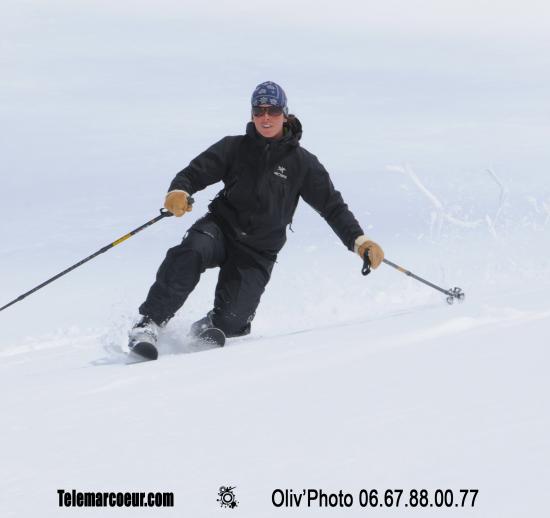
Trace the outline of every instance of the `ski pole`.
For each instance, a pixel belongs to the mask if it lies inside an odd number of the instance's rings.
[[[56,280],[87,262],[93,259],[99,255],[106,252],[117,245],[128,239],[137,233],[166,217],[172,216],[172,214],[164,209],[160,209],[160,215],[128,233],[111,243],[105,246],[96,252],[49,279],[18,297],[0,308],[1,311],[18,302],[35,292]],[[190,196],[188,199],[188,203],[192,204],[194,200]]]
[[[448,304],[454,304],[455,297],[460,302],[464,301],[465,295],[461,288],[457,287],[446,289],[440,287],[424,279],[400,266],[384,258],[383,262],[403,273],[441,292],[447,296],[446,300]],[[367,275],[370,273],[371,269],[370,261],[368,257],[368,251],[364,255],[364,263],[361,271],[363,275]]]

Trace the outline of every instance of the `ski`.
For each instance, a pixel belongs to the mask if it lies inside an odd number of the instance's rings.
[[[150,360],[157,360],[158,356],[158,351],[156,347],[152,344],[148,342],[138,342],[130,348],[130,352],[139,356],[143,359]]]
[[[135,345],[129,345],[130,356],[139,357],[140,361],[149,361],[158,359],[158,351],[155,345],[147,341],[142,340],[135,343]],[[211,345],[215,345],[221,347],[225,346],[226,337],[223,331],[215,327],[211,327],[205,329],[198,334],[193,339],[200,344]],[[139,363],[139,361],[132,361],[131,363]]]
[[[218,328],[211,327],[203,330],[197,335],[197,339],[201,342],[209,344],[214,344],[221,347],[225,346],[226,336],[223,331]]]

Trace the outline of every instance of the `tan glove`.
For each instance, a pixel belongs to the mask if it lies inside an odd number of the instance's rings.
[[[184,191],[176,190],[169,192],[166,196],[164,206],[166,209],[177,217],[180,217],[186,213],[192,211],[192,205],[188,203],[188,193]]]
[[[384,253],[382,249],[378,244],[373,241],[369,240],[366,236],[361,236],[356,239],[356,250],[360,257],[363,259],[366,251],[368,250],[368,255],[372,268],[375,269],[381,264],[384,257]]]

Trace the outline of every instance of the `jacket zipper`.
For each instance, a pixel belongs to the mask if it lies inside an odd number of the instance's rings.
[[[256,208],[255,213],[257,214],[260,210],[261,199],[260,196],[260,191],[262,187],[262,183],[267,177],[268,172],[269,158],[271,150],[271,143],[266,143],[264,147],[263,154],[263,160],[262,166],[260,169],[260,173],[256,180],[256,187],[255,191],[256,201]],[[250,231],[252,226],[252,215],[250,215],[248,222],[248,226],[247,231]]]

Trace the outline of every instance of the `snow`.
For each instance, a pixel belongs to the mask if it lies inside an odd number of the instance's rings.
[[[343,1],[323,8],[284,1],[265,17],[252,2],[241,0],[213,11],[199,4],[164,1],[155,4],[83,2],[77,13],[69,2],[12,4],[3,13],[1,108],[0,306],[154,217],[172,175],[214,140],[243,131],[253,85],[270,78],[285,86],[291,107],[304,124],[304,146],[319,156],[368,234],[383,245],[388,259],[445,288],[460,286],[466,294],[465,303],[448,306],[443,295],[385,265],[363,278],[360,259],[348,252],[314,210],[301,204],[248,338],[230,339],[224,349],[199,347],[185,340],[188,326],[211,308],[217,272],[208,270],[185,306],[162,333],[159,361],[128,364],[126,335],[167,248],[179,242],[189,225],[203,213],[216,188],[197,194],[193,212],[181,219],[165,219],[0,314],[0,517],[107,516],[209,516],[235,512],[241,516],[312,515],[544,517],[550,474],[549,352],[550,320],[550,190],[548,180],[548,61],[550,42],[543,21],[549,8],[536,1],[498,3],[450,2],[415,2],[416,10],[399,0],[384,3]],[[276,508],[270,500],[274,489],[357,492],[362,489],[479,488],[474,509],[368,509],[355,505],[350,509]],[[63,509],[58,506],[57,489],[83,491],[174,491],[174,509]],[[219,486],[236,486],[237,510],[221,509],[216,499]],[[253,44],[276,36],[279,46]]]

